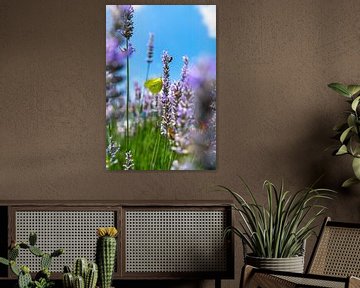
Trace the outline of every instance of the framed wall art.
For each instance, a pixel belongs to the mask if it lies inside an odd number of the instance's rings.
[[[216,19],[216,5],[106,5],[106,169],[112,170],[216,170]]]

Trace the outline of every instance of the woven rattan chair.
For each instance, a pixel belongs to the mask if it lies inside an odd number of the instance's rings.
[[[240,287],[244,288],[248,288],[303,287],[314,287],[351,288],[360,287],[360,248],[360,224],[354,224],[330,221],[332,220],[326,217],[305,274],[273,271],[255,268],[248,265],[244,266],[241,279]]]

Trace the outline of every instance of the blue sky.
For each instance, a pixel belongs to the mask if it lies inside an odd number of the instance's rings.
[[[190,63],[196,63],[196,60],[205,56],[216,57],[216,7],[212,5],[135,5],[134,22],[134,34],[130,41],[135,49],[135,51],[130,60],[130,80],[131,86],[136,79],[141,85],[145,81],[147,64],[146,62],[147,44],[150,32],[154,33],[154,60],[150,68],[149,78],[161,77],[162,71],[161,55],[163,50],[167,50],[170,55],[174,58],[170,65],[170,76],[172,80],[177,80],[180,76],[182,65],[182,56],[186,55],[190,58]],[[107,6],[106,13],[106,26],[107,32],[111,25],[111,15]]]

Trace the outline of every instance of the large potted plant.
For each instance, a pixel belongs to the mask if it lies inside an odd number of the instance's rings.
[[[304,269],[304,250],[305,242],[314,232],[316,225],[316,219],[324,213],[326,207],[317,203],[322,199],[331,199],[331,196],[334,191],[327,189],[323,189],[305,188],[295,193],[284,190],[283,182],[279,189],[269,181],[264,181],[264,186],[267,196],[267,201],[266,205],[261,205],[257,200],[251,190],[242,179],[245,188],[252,201],[248,201],[238,193],[231,189],[224,186],[219,186],[231,194],[235,200],[233,207],[240,216],[239,227],[232,226],[226,229],[226,233],[231,232],[240,237],[244,246],[244,255],[245,263],[256,267],[280,271],[298,272],[302,273]]]
[[[332,83],[327,86],[339,94],[345,97],[347,102],[350,104],[350,109],[346,113],[347,117],[345,122],[338,125],[334,127],[334,131],[337,133],[336,137],[339,141],[339,144],[333,154],[337,156],[346,155],[350,155],[352,158],[352,166],[354,174],[354,177],[352,177],[343,182],[342,186],[345,187],[360,183],[360,109],[359,105],[360,99],[360,85],[346,85],[339,83]]]

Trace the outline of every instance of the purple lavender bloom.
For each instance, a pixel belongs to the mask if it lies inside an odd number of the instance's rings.
[[[135,96],[135,100],[138,101],[140,101],[141,97],[141,88],[138,82],[136,80],[134,83]]]
[[[172,58],[168,53],[167,51],[164,51],[162,56],[163,70],[163,75],[162,79],[163,83],[161,100],[162,108],[162,113],[161,118],[162,116],[161,127],[161,134],[167,136],[170,128],[171,128],[172,116],[171,112],[172,108],[171,107],[171,103],[169,98],[170,86],[170,71],[169,64],[172,60]]]
[[[163,51],[162,57],[163,69],[163,78],[162,76],[163,86],[162,91],[164,102],[166,101],[169,93],[170,87],[170,71],[169,64],[172,60],[172,58],[168,53],[167,51]]]
[[[205,82],[203,81],[214,80],[216,79],[216,60],[212,58],[201,58],[197,64],[190,69],[189,74],[189,86],[190,84],[193,89],[197,89]]]
[[[118,30],[120,30],[123,25],[122,23],[121,16],[121,5],[110,5],[110,10],[112,18],[112,28],[110,32],[112,35],[116,35]]]
[[[174,160],[171,167],[171,170],[198,170],[194,165],[189,159],[184,160],[186,161],[179,162],[178,160]]]
[[[186,85],[182,91],[182,95],[178,104],[176,128],[177,128],[175,140],[175,145],[173,148],[173,150],[180,154],[185,154],[189,153],[190,149],[190,145],[192,144],[192,138],[193,130],[195,129],[194,122],[193,91],[188,87]]]
[[[132,6],[130,5],[122,5],[121,8],[121,17],[123,24],[121,34],[128,40],[132,37],[134,28],[132,17],[133,19],[134,10]]]
[[[135,52],[135,48],[133,48],[132,43],[129,42],[128,45],[128,49],[124,48],[126,47],[120,49],[120,50],[123,54],[124,58],[128,57],[126,56],[130,56]]]
[[[176,134],[176,130],[178,114],[179,105],[182,94],[182,83],[178,81],[171,85],[170,90],[169,100],[171,105],[170,104],[171,120],[171,126]]]
[[[114,63],[122,63],[124,60],[126,56],[124,58],[124,54],[119,50],[119,44],[118,40],[114,37],[108,37],[106,40],[106,65],[111,65]]]
[[[149,40],[147,46],[148,50],[147,48],[147,57],[146,61],[149,63],[151,63],[153,61],[154,47],[154,35],[153,33],[149,33]]]
[[[108,121],[113,117],[114,111],[114,106],[110,103],[106,103],[106,120]]]
[[[207,169],[216,169],[216,80],[216,63],[214,59],[207,58],[203,58],[193,67],[189,70],[189,84],[194,88],[194,124],[196,128],[196,132],[192,138],[194,149],[198,164]]]
[[[182,68],[181,75],[181,80],[180,80],[182,83],[186,84],[188,76],[188,70],[189,58],[187,56],[183,56],[183,63],[184,63]]]
[[[123,64],[126,59],[127,56],[131,56],[134,52],[135,50],[132,46],[130,42],[129,45],[129,49],[123,48],[119,49],[119,42],[117,38],[113,37],[108,37],[106,40],[106,65],[109,65],[116,66],[120,64]]]

